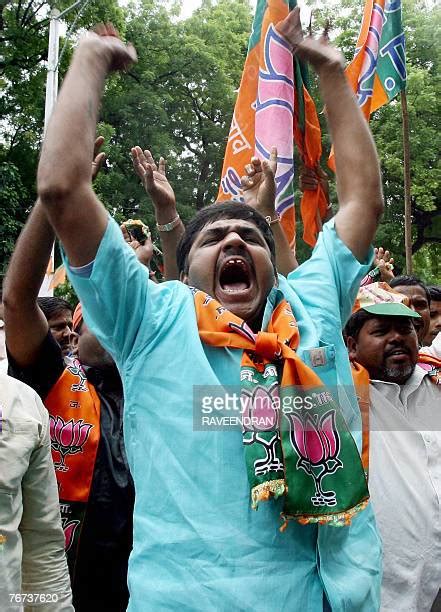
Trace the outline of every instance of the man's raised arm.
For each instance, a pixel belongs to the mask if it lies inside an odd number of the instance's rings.
[[[106,77],[111,71],[124,69],[137,59],[134,47],[122,43],[112,25],[100,25],[96,33],[89,32],[81,40],[74,54],[71,65],[66,76],[46,134],[39,165],[37,185],[39,197],[56,232],[63,244],[71,265],[82,266],[93,260],[107,225],[107,212],[93,192],[90,171],[98,111]]]
[[[318,40],[311,37],[303,37],[300,21],[299,8],[293,10],[284,21],[278,25],[278,30],[291,43],[294,53],[311,64],[318,73],[322,95],[326,106],[326,115],[334,147],[339,208],[335,221],[337,232],[341,239],[359,260],[365,260],[383,209],[383,201],[380,168],[374,143],[367,123],[362,114],[344,73],[344,64],[342,54],[328,44],[326,36]]]
[[[44,340],[49,330],[48,322],[37,302],[38,294],[48,265],[55,236],[41,202],[37,201],[19,237],[10,261],[3,286],[3,293],[4,313],[6,325],[6,339],[9,352],[20,367],[26,367],[35,363]],[[92,168],[88,170],[93,180],[98,173],[105,156],[99,151],[104,139],[100,137],[95,140]]]
[[[49,260],[54,239],[54,233],[47,219],[45,211],[38,200],[18,240],[9,264],[3,287],[3,297],[6,328],[6,340],[9,352],[19,366],[25,367],[34,363],[49,329],[47,320],[37,303],[38,294]]]

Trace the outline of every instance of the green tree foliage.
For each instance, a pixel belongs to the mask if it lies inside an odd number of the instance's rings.
[[[178,5],[171,7],[166,0],[135,0],[122,10],[114,0],[87,3],[78,19],[76,9],[64,19],[75,32],[98,21],[114,21],[126,39],[134,43],[140,60],[127,73],[114,75],[107,82],[98,130],[106,139],[107,162],[94,187],[116,220],[139,216],[154,228],[153,210],[131,166],[130,148],[137,144],[167,158],[169,179],[175,188],[180,214],[187,221],[198,208],[215,200],[225,145],[246,52],[252,17],[247,0],[203,0],[201,7],[189,18],[183,21],[177,18]],[[43,127],[45,67],[50,2],[14,0],[0,3],[0,35],[4,50],[0,66],[2,93],[0,107],[5,132],[0,144],[0,168],[7,194],[1,201],[4,226],[1,256],[7,259],[20,226],[35,197],[35,174]],[[440,49],[436,42],[440,24],[440,9],[421,0],[404,0],[403,18],[406,29],[409,84],[407,93],[411,128],[413,233],[415,270],[432,283],[440,279],[440,168],[437,155],[440,149]],[[371,123],[383,169],[386,211],[376,242],[391,248],[400,268],[404,264],[403,197],[403,173],[400,104],[396,101],[379,110],[372,118]],[[363,4],[362,0],[341,0],[331,3],[315,2],[313,26],[318,31],[329,17],[331,23],[331,35],[348,60],[352,59],[361,22]],[[69,40],[60,65],[60,83],[66,70],[75,40],[74,35]],[[297,243],[300,261],[311,252],[301,241],[301,226],[299,222]],[[330,145],[324,118],[321,113],[324,146],[323,167]],[[322,111],[316,80],[312,79],[312,92],[317,101],[318,112]],[[71,4],[70,0],[60,0],[56,5],[61,11]],[[330,189],[335,203],[335,188]]]
[[[176,21],[171,13],[161,3],[145,0],[129,7],[126,23],[127,38],[133,42],[138,52],[138,63],[132,67],[129,74],[113,78],[107,88],[102,110],[103,128],[111,133],[109,160],[111,171],[98,179],[97,189],[109,208],[114,210],[118,218],[140,215],[152,226],[154,220],[151,207],[147,204],[145,195],[133,173],[129,156],[130,148],[135,145],[150,149],[156,159],[162,155],[168,160],[168,175],[175,190],[180,212],[184,219],[189,219],[197,209],[213,201],[216,197],[226,138],[231,120],[235,98],[235,91],[239,84],[251,23],[251,14],[248,4],[243,0],[222,0],[215,4],[206,0],[194,15],[185,21]]]
[[[21,180],[18,168],[13,163],[3,163],[0,163],[0,260],[1,264],[0,273],[1,277],[3,277],[8,259],[13,249],[16,237],[20,230],[26,215],[22,207],[22,200],[26,191]]]
[[[1,0],[0,5],[0,43],[2,50],[0,61],[0,116],[2,120],[2,137],[0,141],[0,184],[5,190],[1,196],[2,241],[0,247],[0,273],[3,273],[22,223],[35,199],[35,176],[44,123],[46,65],[50,11],[54,3],[34,0]],[[116,0],[100,0],[100,2],[83,2],[81,6],[67,13],[63,19],[68,28],[75,22],[74,35],[80,28],[88,28],[100,21],[111,20],[123,30],[124,24],[123,13]],[[60,39],[60,51],[67,42],[60,66],[60,75],[64,74],[71,52],[72,40]],[[58,0],[55,5],[61,12],[72,4],[70,0]]]

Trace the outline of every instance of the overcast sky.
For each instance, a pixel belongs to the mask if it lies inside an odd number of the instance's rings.
[[[185,18],[192,14],[193,11],[200,6],[201,2],[200,0],[183,0],[183,6],[181,14],[182,17]],[[309,9],[305,8],[305,4],[304,0],[298,0],[298,4],[301,8],[301,14],[302,22],[305,23],[309,22]],[[256,4],[256,0],[250,0],[250,3],[254,8]]]
[[[194,10],[198,8],[201,4],[201,0],[183,0],[182,5],[181,17],[186,18],[192,14]],[[310,11],[306,6],[305,0],[299,0],[297,2],[301,9],[301,15],[302,23],[305,24],[309,23],[309,15]],[[118,0],[120,5],[125,6],[128,0]],[[255,7],[256,3],[256,0],[249,0],[252,7]]]

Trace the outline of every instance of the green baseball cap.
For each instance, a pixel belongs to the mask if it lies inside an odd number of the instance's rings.
[[[407,306],[408,300],[407,296],[401,294],[390,287],[387,283],[381,282],[376,282],[360,287],[353,309],[353,313],[361,309],[373,314],[385,316],[396,316],[416,318],[421,318],[419,314]]]

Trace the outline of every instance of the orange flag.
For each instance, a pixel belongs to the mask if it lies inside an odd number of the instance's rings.
[[[245,173],[245,166],[253,155],[269,161],[272,147],[277,147],[278,154],[276,180],[276,209],[280,216],[283,228],[292,247],[295,243],[295,233],[293,139],[295,139],[303,161],[309,167],[315,167],[321,155],[320,130],[314,105],[304,85],[305,69],[296,59],[294,63],[289,45],[277,32],[276,24],[287,16],[296,5],[296,0],[258,0],[246,59],[227,144],[221,178],[218,201],[231,200],[243,201],[240,179]],[[306,233],[309,240],[316,234],[317,212],[321,202],[320,194],[311,191],[305,198],[310,202],[300,208],[307,221],[308,229]],[[310,205],[312,212],[306,209]]]
[[[357,96],[358,103],[367,121],[373,112],[393,99],[406,85],[405,40],[401,22],[401,0],[366,0],[361,28],[358,39],[354,58],[346,69],[346,74],[352,89]],[[335,166],[333,150],[327,163],[335,172]]]

